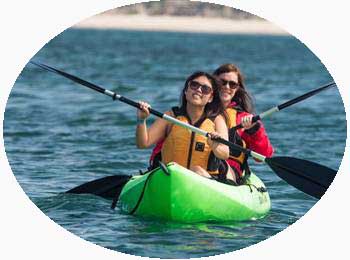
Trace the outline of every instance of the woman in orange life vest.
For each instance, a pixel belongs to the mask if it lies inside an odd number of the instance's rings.
[[[252,99],[246,89],[243,76],[239,69],[234,64],[224,64],[215,70],[214,74],[221,82],[219,89],[220,97],[222,103],[225,109],[229,131],[229,139],[230,141],[255,151],[267,157],[271,157],[273,153],[273,148],[271,144],[261,121],[252,124],[252,120],[254,109]],[[240,184],[244,182],[244,176],[248,176],[250,172],[247,162],[247,158],[244,154],[230,149],[230,158],[225,162],[220,165],[218,180],[224,182],[228,182],[233,181],[233,184]],[[150,160],[150,168],[155,168],[162,156],[161,153],[163,142],[159,141],[153,151]],[[241,123],[244,129],[236,130],[232,127]]]
[[[211,175],[215,175],[219,173],[220,160],[226,160],[229,156],[229,147],[202,136],[194,133],[180,126],[175,125],[162,119],[157,119],[148,129],[146,123],[146,119],[150,114],[148,109],[150,106],[144,102],[139,102],[142,106],[137,112],[138,121],[136,131],[136,142],[138,148],[147,148],[152,145],[164,140],[161,150],[162,156],[161,161],[165,163],[173,161],[205,177],[211,178]],[[207,73],[203,72],[197,72],[188,77],[182,90],[180,107],[175,107],[170,111],[165,114],[175,117],[179,120],[193,125],[206,131],[213,137],[220,137],[228,140],[228,131],[224,114],[224,109],[219,97],[217,81],[214,77]]]

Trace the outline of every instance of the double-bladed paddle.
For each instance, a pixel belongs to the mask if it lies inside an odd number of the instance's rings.
[[[238,150],[260,161],[264,162],[281,178],[291,185],[304,192],[318,199],[325,193],[335,177],[337,171],[310,161],[291,157],[272,157],[268,158],[251,150],[244,148],[222,138],[216,138],[215,141],[226,145],[233,149]],[[89,82],[80,78],[39,62],[31,61],[29,62],[48,71],[58,74],[84,86],[111,97],[115,100],[118,100],[139,109],[140,108],[140,104],[127,98]],[[210,137],[210,133],[180,121],[170,116],[150,108],[150,113],[172,123],[186,128],[198,134],[208,137]],[[99,180],[90,182],[89,186],[80,185],[78,190],[73,189],[67,192],[74,193],[90,193],[98,195],[94,192],[96,188],[104,190],[97,184]],[[296,103],[292,99],[288,106]],[[125,180],[126,177],[120,177]],[[119,177],[115,177],[117,181]],[[306,98],[305,96],[302,100]],[[105,190],[102,194],[106,192]]]
[[[274,113],[284,109],[295,104],[300,102],[317,94],[332,87],[333,87],[337,86],[335,82],[331,82],[327,84],[320,87],[288,101],[272,108],[258,115],[253,116],[252,121],[253,123],[264,118],[269,116]],[[243,128],[242,124],[239,124],[234,127],[235,130],[242,128]]]

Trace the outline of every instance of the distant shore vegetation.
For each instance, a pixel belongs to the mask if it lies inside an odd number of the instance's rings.
[[[122,7],[111,10],[106,12],[108,14],[139,14],[153,16],[159,15],[180,16],[190,16],[213,17],[217,17],[235,19],[241,20],[248,19],[261,19],[256,16],[251,14],[234,8],[221,5],[208,3],[198,2],[193,2],[186,0],[163,0],[161,1],[156,1],[137,4]]]

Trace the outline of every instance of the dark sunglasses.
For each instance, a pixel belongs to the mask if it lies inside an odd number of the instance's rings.
[[[239,87],[240,86],[239,83],[235,82],[236,81],[231,81],[221,80],[221,87],[224,86],[226,86],[228,84],[230,89],[234,90],[235,89]]]
[[[189,86],[192,90],[196,90],[201,89],[201,92],[206,95],[210,94],[212,92],[212,88],[207,85],[203,84],[198,83],[200,82],[195,81],[191,81],[189,82]]]

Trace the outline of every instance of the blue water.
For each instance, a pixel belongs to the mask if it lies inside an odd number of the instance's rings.
[[[213,223],[185,224],[147,220],[123,214],[118,210],[110,210],[110,201],[90,195],[61,195],[64,191],[87,181],[114,174],[136,174],[138,170],[146,168],[150,150],[137,150],[135,144],[135,109],[73,83],[63,78],[28,65],[19,76],[9,98],[5,113],[4,134],[6,153],[14,174],[28,196],[46,215],[71,232],[87,240],[104,247],[134,255],[165,258],[185,258],[215,255],[240,249],[266,239],[281,231],[304,215],[317,201],[292,187],[280,179],[265,165],[251,162],[252,168],[268,187],[272,202],[272,211],[263,219],[238,223]],[[158,110],[165,111],[178,103],[180,91],[187,76],[197,70],[213,71],[220,64],[230,62],[237,63],[245,74],[248,88],[255,98],[258,112],[262,112],[269,108],[333,80],[321,62],[306,47],[293,37],[276,36],[221,35],[155,32],[135,32],[111,30],[86,30],[70,29],[61,34],[46,45],[34,58],[96,83],[106,88],[136,100],[145,100]],[[338,170],[344,152],[346,135],[345,111],[338,89],[331,89],[263,120],[277,155],[293,156],[317,162]]]

